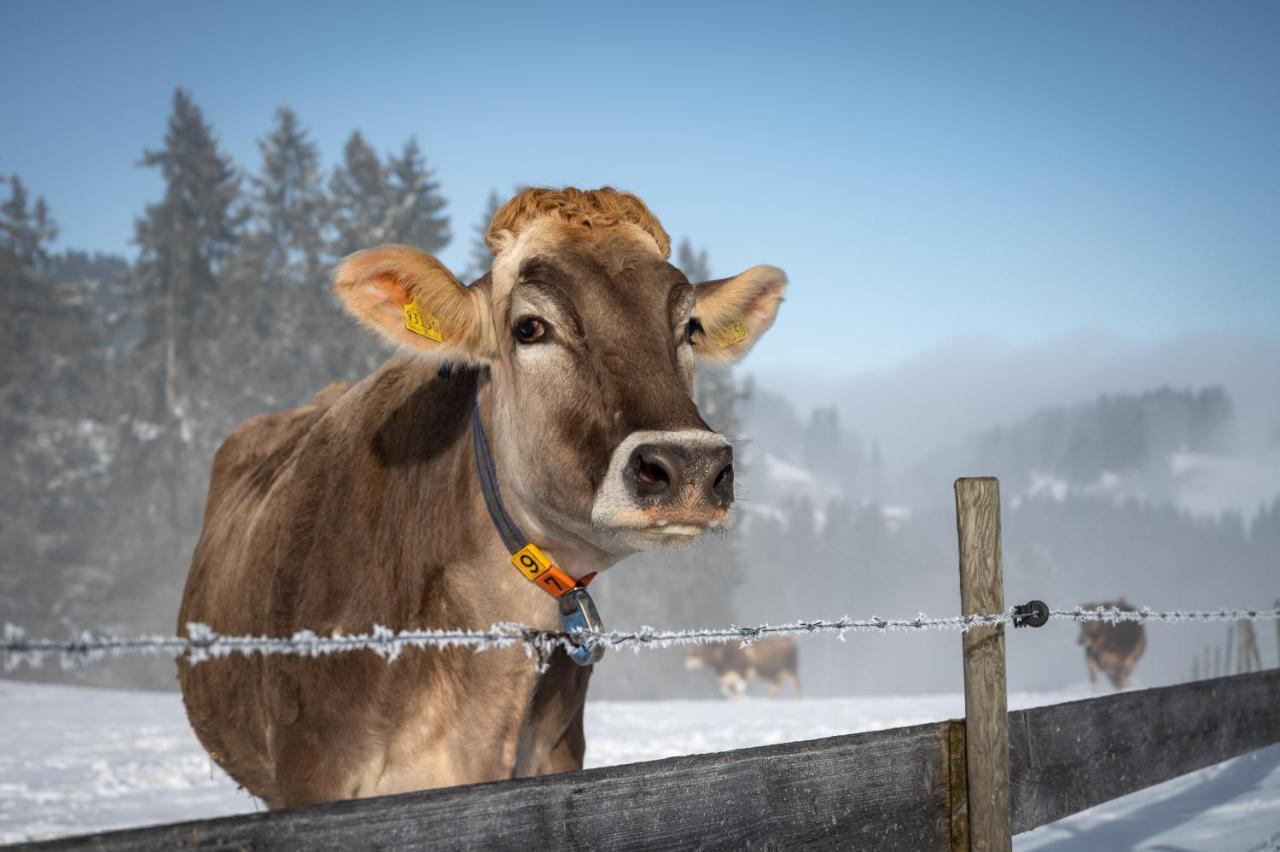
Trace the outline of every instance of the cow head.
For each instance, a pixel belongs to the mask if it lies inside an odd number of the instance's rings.
[[[336,272],[335,289],[349,312],[389,340],[430,360],[488,365],[492,379],[483,401],[502,479],[503,494],[536,539],[615,557],[656,544],[687,543],[705,530],[725,526],[733,496],[732,447],[704,423],[691,397],[694,362],[727,364],[743,356],[773,323],[787,281],[776,267],[757,266],[729,279],[690,283],[669,261],[669,237],[638,197],[606,188],[592,191],[532,189],[521,192],[497,212],[485,237],[495,257],[489,274],[465,287],[435,258],[404,246],[386,246],[355,253]],[[421,318],[416,332],[406,327],[406,304]]]
[[[693,645],[689,648],[685,662],[685,669],[690,670],[697,670],[707,667],[716,667],[726,655],[727,646],[720,644],[711,644],[707,645]]]

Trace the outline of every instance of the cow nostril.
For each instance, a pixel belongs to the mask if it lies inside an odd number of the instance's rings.
[[[733,492],[734,476],[733,466],[732,463],[725,465],[716,476],[712,486],[712,492],[717,501],[725,507],[732,502],[734,496]]]
[[[652,445],[647,445],[637,449],[632,458],[632,472],[634,487],[639,496],[648,497],[665,494],[678,488],[680,483],[681,460],[666,449]]]
[[[664,490],[670,485],[670,478],[666,470],[658,464],[641,459],[637,471],[637,478],[639,482],[656,492]]]

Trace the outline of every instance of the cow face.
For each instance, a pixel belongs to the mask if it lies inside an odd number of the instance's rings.
[[[690,670],[697,670],[707,667],[714,667],[718,665],[726,652],[726,646],[717,644],[713,645],[694,645],[690,646],[685,662],[685,669]]]
[[[504,489],[536,537],[615,555],[658,544],[682,544],[727,522],[733,495],[732,447],[704,423],[692,399],[693,364],[697,360],[726,364],[744,355],[773,322],[787,280],[780,269],[760,265],[730,279],[692,284],[666,259],[670,247],[665,233],[637,197],[608,190],[527,190],[498,211],[487,238],[496,255],[491,273],[465,288],[434,258],[403,247],[384,247],[353,255],[339,268],[335,287],[350,311],[386,337],[432,359],[487,364],[493,377],[488,412]],[[405,306],[417,311],[419,330],[406,329]]]
[[[1080,626],[1080,634],[1078,638],[1078,643],[1084,646],[1088,650],[1101,651],[1106,643],[1106,627],[1100,622],[1082,622]]]

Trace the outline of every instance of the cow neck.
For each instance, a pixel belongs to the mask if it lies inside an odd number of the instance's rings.
[[[492,452],[485,429],[479,403],[480,386],[489,373],[486,368],[478,372],[473,386],[471,424],[476,469],[484,501],[495,528],[510,554],[513,565],[529,580],[558,600],[561,631],[569,633],[579,630],[601,631],[602,623],[586,585],[596,576],[594,572],[577,581],[561,569],[534,543],[524,533],[503,502]],[[570,659],[582,666],[592,665],[600,660],[604,652],[603,647],[575,645],[567,651]],[[448,379],[451,371],[447,365],[440,370],[441,378]]]

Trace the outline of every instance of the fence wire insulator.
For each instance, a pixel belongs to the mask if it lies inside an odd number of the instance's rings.
[[[1044,626],[1050,619],[1051,612],[1047,604],[1039,600],[1033,600],[1013,608],[1013,624],[1014,628],[1025,627],[1031,627],[1036,628]]]
[[[826,634],[845,640],[846,633],[937,630],[967,631],[980,626],[1034,624],[1037,619],[1108,623],[1157,621],[1168,623],[1280,620],[1280,609],[1224,609],[1208,611],[1100,608],[1053,610],[1037,600],[1001,613],[982,613],[963,616],[931,617],[921,613],[913,618],[886,619],[876,616],[866,619],[807,620],[775,625],[767,624],[713,629],[661,630],[646,626],[630,631],[546,631],[515,623],[497,623],[487,630],[451,629],[394,630],[377,624],[366,634],[319,634],[305,629],[287,637],[221,635],[205,624],[187,624],[187,637],[150,635],[126,637],[78,631],[68,640],[32,638],[20,627],[6,623],[0,645],[6,671],[25,664],[36,668],[50,657],[59,657],[64,668],[126,655],[161,655],[180,659],[191,665],[235,655],[286,655],[311,657],[370,650],[391,664],[410,649],[470,648],[477,652],[519,646],[542,669],[556,650],[583,647],[638,651],[651,649],[737,642],[744,647],[769,637]]]

